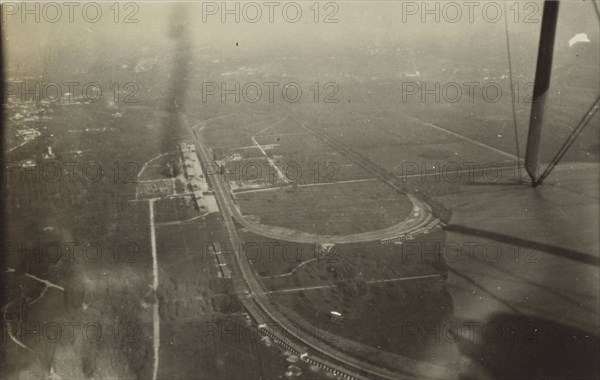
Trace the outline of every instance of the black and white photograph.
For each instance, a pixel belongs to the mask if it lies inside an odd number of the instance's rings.
[[[0,380],[600,380],[600,0],[217,0],[1,1],[0,256]]]

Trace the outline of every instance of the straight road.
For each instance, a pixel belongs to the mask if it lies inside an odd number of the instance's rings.
[[[333,373],[349,379],[399,379],[414,379],[410,374],[415,365],[414,361],[406,359],[406,372],[396,373],[373,365],[350,356],[314,339],[308,339],[298,335],[298,331],[289,328],[292,324],[274,307],[264,291],[263,286],[255,275],[248,261],[240,252],[241,240],[238,234],[232,218],[236,217],[241,224],[243,219],[234,205],[226,184],[218,174],[212,173],[204,173],[209,178],[222,214],[232,247],[243,278],[247,286],[245,290],[243,285],[236,281],[235,290],[249,296],[241,296],[240,299],[248,311],[259,324],[275,322],[284,333],[276,336],[287,347],[296,347],[302,352],[306,352],[305,347],[309,347],[318,355],[318,359],[311,354],[310,360],[316,360],[327,367]],[[185,116],[181,112],[179,116],[183,125],[189,128],[195,139],[195,144],[201,160],[205,162],[211,162],[211,154],[200,132],[190,126]],[[422,368],[423,362],[416,365]],[[258,230],[259,235],[265,235]]]

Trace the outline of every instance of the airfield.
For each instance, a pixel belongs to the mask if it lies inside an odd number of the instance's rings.
[[[469,363],[463,346],[454,339],[434,339],[447,331],[430,332],[430,339],[414,326],[461,326],[477,314],[480,325],[510,313],[533,315],[544,320],[553,315],[568,324],[570,331],[589,331],[596,328],[594,298],[589,289],[598,260],[586,253],[596,245],[590,233],[594,228],[595,187],[582,176],[598,177],[598,166],[593,163],[564,164],[558,168],[552,181],[534,190],[527,185],[510,182],[515,168],[502,162],[505,177],[500,181],[480,170],[453,183],[436,181],[435,171],[423,176],[395,177],[393,188],[380,177],[381,171],[370,172],[354,155],[345,155],[322,142],[311,149],[316,161],[324,155],[334,156],[328,162],[343,162],[347,175],[322,182],[313,175],[296,185],[261,181],[205,171],[207,185],[213,197],[215,189],[210,177],[220,176],[234,228],[239,235],[239,247],[233,246],[224,223],[221,202],[216,210],[198,209],[191,183],[182,170],[183,158],[179,144],[166,153],[151,149],[129,151],[126,162],[135,162],[138,169],[131,179],[99,181],[114,195],[108,198],[87,191],[95,189],[88,177],[54,183],[15,171],[10,178],[17,189],[8,212],[31,212],[47,206],[50,198],[56,215],[64,215],[67,206],[96,197],[94,219],[95,225],[104,220],[105,229],[87,229],[74,214],[72,231],[98,242],[124,236],[138,248],[117,253],[105,247],[99,260],[77,257],[49,263],[48,251],[40,248],[38,261],[16,251],[7,266],[23,272],[37,309],[43,310],[45,302],[61,302],[72,311],[51,317],[59,321],[85,317],[94,320],[111,320],[116,316],[135,324],[135,343],[120,339],[100,348],[83,339],[79,344],[95,349],[99,358],[81,368],[101,368],[105,360],[119,363],[115,370],[149,375],[155,368],[132,364],[158,357],[157,373],[191,373],[201,365],[208,372],[234,377],[245,365],[248,371],[276,371],[287,356],[277,358],[273,350],[290,348],[259,331],[239,297],[245,297],[240,260],[246,260],[265,299],[313,344],[317,341],[316,325],[335,338],[318,343],[333,353],[355,357],[388,373],[447,374],[451,367],[456,375],[465,370],[484,371]],[[210,127],[222,129],[225,117],[214,127],[214,120],[198,120],[189,130],[179,143],[203,143],[208,153],[222,149]],[[588,219],[588,224],[570,234],[568,248],[561,248],[557,232],[547,231],[544,239],[533,241],[527,237],[540,228],[557,228],[575,217]],[[93,147],[82,147],[77,140],[56,138],[55,152],[86,150],[86,158],[110,166],[116,151],[101,157]],[[543,283],[551,271],[570,272],[580,280],[578,289],[563,291]],[[13,224],[13,236],[35,228],[44,230],[41,241],[60,240],[53,229],[24,218],[21,226]],[[68,363],[68,351],[56,349],[49,358],[55,372],[78,374]],[[305,377],[326,376],[330,368],[299,361]],[[227,365],[227,356],[231,349],[247,353],[248,361]],[[299,160],[311,164],[311,157],[295,158],[293,149],[290,158],[282,150],[277,155],[280,162]],[[132,112],[111,123],[116,128],[140,116]],[[503,331],[514,331],[515,323],[530,327],[528,320],[503,324]],[[41,344],[27,335],[21,343],[32,349]],[[330,320],[332,309],[345,316],[342,324]],[[271,124],[269,120],[244,133],[250,136]],[[416,209],[428,217],[417,218],[411,197],[423,203]],[[186,347],[187,356],[173,355],[173,346]],[[490,199],[504,199],[501,209],[490,207]],[[564,314],[575,303],[582,305],[582,312]],[[161,121],[147,117],[146,132]],[[182,365],[197,356],[207,357],[205,361]],[[50,227],[58,217],[46,210]],[[59,129],[60,118],[53,134],[73,135]],[[263,140],[286,138],[273,129],[273,136]],[[314,141],[320,140],[302,128],[301,132]],[[232,122],[230,128],[245,128],[245,124]],[[135,133],[133,129],[119,128],[120,133]],[[463,368],[455,370],[456,360],[462,360]],[[334,202],[310,202],[310,197]],[[322,226],[306,223],[315,220],[323,221]],[[358,224],[362,214],[369,224]],[[256,356],[264,360],[257,369]],[[176,176],[169,168],[180,167]],[[546,207],[558,201],[559,208]],[[485,150],[479,144],[471,150]],[[525,329],[520,334],[535,334]]]
[[[339,47],[326,41],[299,49],[294,44],[252,45],[253,39],[241,37],[215,47],[174,32],[155,40],[141,32],[119,33],[108,55],[96,53],[77,61],[52,51],[44,75],[56,81],[84,80],[94,71],[103,83],[132,82],[139,86],[135,103],[101,101],[41,102],[18,98],[5,100],[4,193],[5,215],[2,272],[2,333],[0,377],[13,379],[54,378],[199,379],[416,379],[597,378],[600,370],[598,359],[599,269],[600,120],[597,114],[544,184],[533,189],[523,166],[530,102],[510,97],[508,72],[498,31],[492,28],[477,60],[464,54],[472,45],[469,39],[454,47],[413,43],[406,39],[378,41],[368,35]],[[542,162],[548,163],[597,93],[597,47],[579,45],[558,57],[542,140]],[[402,83],[494,81],[506,91],[495,102],[479,94],[452,102],[407,94]],[[280,98],[249,102],[240,94],[206,96],[207,82],[297,83],[305,92],[297,103]],[[515,77],[522,84],[532,82],[534,63],[526,42],[513,56],[521,63]],[[30,71],[9,62],[10,76],[14,81],[31,81]],[[312,90],[317,81],[322,92],[332,82],[338,91],[316,102]],[[557,36],[561,44],[573,35],[570,29]],[[534,34],[527,24],[517,32]]]

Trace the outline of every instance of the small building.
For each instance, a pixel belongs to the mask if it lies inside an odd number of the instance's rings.
[[[29,128],[25,129],[21,129],[17,131],[18,134],[22,136],[39,136],[40,134],[41,133],[37,130],[32,128]]]
[[[341,322],[343,319],[343,317],[341,313],[336,311],[330,311],[330,318],[332,322]]]
[[[32,160],[27,160],[21,163],[21,165],[22,168],[34,167],[38,165],[37,164],[36,161]]]
[[[48,146],[47,148],[47,152],[44,156],[45,159],[52,159],[56,156],[54,154],[51,146]]]

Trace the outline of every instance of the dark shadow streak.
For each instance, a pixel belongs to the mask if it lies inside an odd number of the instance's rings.
[[[173,7],[172,13],[170,17],[170,23],[169,36],[173,41],[174,47],[173,67],[169,77],[169,87],[165,92],[165,109],[166,115],[162,117],[161,126],[161,152],[169,152],[174,150],[182,135],[186,135],[187,131],[181,124],[178,114],[179,111],[183,111],[185,99],[189,82],[188,74],[192,57],[191,46],[191,42],[188,29],[189,27],[189,17],[190,11],[188,5],[184,3],[176,3]]]
[[[531,183],[523,182],[470,182],[466,184],[469,186],[492,187],[497,186],[513,187],[518,188],[525,186],[531,187]]]
[[[456,232],[461,234],[474,236],[492,240],[516,246],[526,247],[544,252],[556,256],[594,266],[600,267],[600,259],[581,252],[543,243],[542,243],[494,232],[457,225],[447,225],[443,229],[450,232]]]

